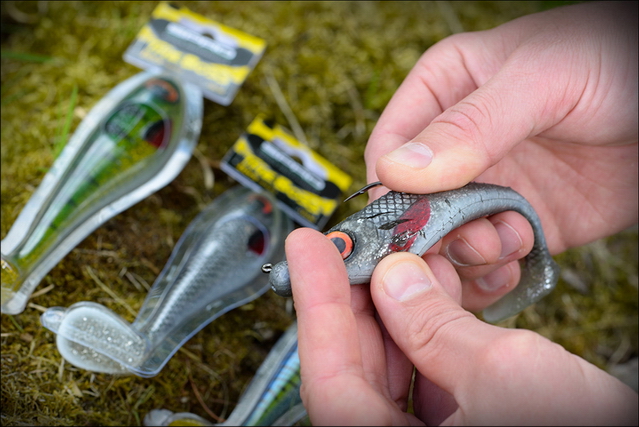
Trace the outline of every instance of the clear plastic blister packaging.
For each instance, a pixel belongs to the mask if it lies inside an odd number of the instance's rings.
[[[57,334],[57,346],[64,358],[75,366],[92,371],[116,374],[132,373],[144,377],[155,376],[179,348],[198,331],[219,316],[262,295],[268,288],[268,277],[260,270],[264,262],[284,259],[284,240],[292,229],[292,222],[277,206],[274,198],[270,193],[253,191],[238,185],[218,197],[191,222],[176,245],[167,263],[150,290],[138,315],[132,324],[104,306],[91,302],[78,302],[67,309],[60,307],[49,308],[41,317],[43,325]]]
[[[31,294],[46,274],[79,243],[104,222],[171,182],[183,168],[189,159],[200,135],[203,104],[201,91],[196,86],[182,82],[172,75],[156,71],[146,71],[138,74],[117,85],[95,106],[81,123],[21,212],[1,244],[2,262],[1,311],[7,314],[17,314],[23,311]]]
[[[144,425],[150,426],[192,425],[205,426],[215,425],[226,426],[244,426],[267,425],[287,426],[293,425],[304,418],[308,414],[302,404],[299,391],[301,384],[297,334],[297,322],[294,322],[282,336],[271,350],[232,412],[226,420],[219,424],[214,424],[195,414],[182,412],[175,413],[166,409],[154,409],[147,414],[144,419]]]

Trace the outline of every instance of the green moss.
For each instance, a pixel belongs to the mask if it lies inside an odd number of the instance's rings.
[[[243,308],[231,311],[194,336],[155,378],[121,377],[89,373],[64,363],[56,348],[54,334],[40,326],[39,307],[66,306],[84,299],[101,303],[131,321],[146,296],[145,284],[152,284],[167,260],[176,241],[201,208],[234,183],[219,168],[219,160],[258,113],[270,114],[281,124],[291,127],[272,94],[267,77],[274,77],[313,148],[353,176],[352,192],[365,184],[364,146],[379,114],[424,49],[453,32],[456,25],[468,31],[486,29],[542,8],[538,2],[447,2],[458,22],[448,22],[435,2],[177,2],[212,19],[266,39],[267,52],[228,108],[205,101],[203,131],[197,148],[214,172],[214,188],[206,188],[201,162],[194,157],[171,184],[107,222],[72,251],[45,277],[30,305],[21,315],[2,315],[2,400],[0,404],[2,425],[138,425],[149,410],[159,407],[196,413],[207,419],[227,416],[273,344],[294,318],[286,300],[269,293]],[[44,9],[35,2],[13,2],[28,18],[17,15],[2,2],[1,128],[1,234],[2,238],[54,160],[56,140],[67,126],[66,112],[74,105],[68,129],[72,132],[91,107],[114,86],[140,70],[122,61],[122,54],[155,8],[155,2],[47,2]],[[573,271],[588,287],[580,292],[564,280],[553,294],[520,316],[515,325],[534,329],[601,367],[637,355],[637,229],[558,256],[563,269]],[[339,206],[332,223],[364,206],[365,197]],[[118,302],[96,282],[106,285],[118,298]]]

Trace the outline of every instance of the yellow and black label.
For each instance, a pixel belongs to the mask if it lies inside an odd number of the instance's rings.
[[[200,87],[205,97],[224,105],[230,105],[238,90],[263,54],[266,44],[264,40],[208,19],[183,7],[179,7],[166,3],[160,3],[153,13],[150,22],[143,27],[123,56],[126,61],[145,69],[158,67],[167,70]]]
[[[222,170],[249,187],[259,186],[275,194],[282,208],[295,220],[301,224],[321,230],[337,207],[338,201],[351,184],[351,177],[296,139],[282,127],[258,115],[222,160]]]

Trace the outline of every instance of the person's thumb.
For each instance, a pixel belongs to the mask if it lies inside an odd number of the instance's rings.
[[[528,49],[521,49],[511,56],[502,69],[487,82],[433,119],[424,130],[407,143],[379,158],[376,164],[376,174],[384,185],[392,190],[422,194],[458,188],[473,180],[500,160],[517,145],[527,138],[540,134],[561,121],[578,102],[583,83],[578,75],[571,80],[553,65],[549,63],[547,73],[533,72],[555,56],[529,54]],[[529,149],[544,149],[536,146]],[[528,157],[536,153],[528,152]]]
[[[474,358],[483,346],[494,337],[495,329],[482,322],[469,312],[461,308],[458,302],[461,293],[459,278],[451,264],[439,255],[426,255],[427,264],[421,257],[405,252],[388,255],[377,266],[371,279],[371,293],[377,312],[393,340],[422,374],[447,392],[453,394],[457,385],[455,381],[462,378],[466,382],[476,376]]]
[[[424,260],[413,254],[402,252],[386,256],[377,266],[371,279],[371,295],[379,316],[392,339],[414,365],[421,375],[451,395],[460,407],[443,422],[447,425],[476,424],[500,425],[507,423],[545,425],[561,425],[591,423],[595,425],[637,424],[637,394],[615,378],[532,331],[499,328],[482,322],[460,307],[457,301],[459,282],[450,264],[440,255],[427,255]]]

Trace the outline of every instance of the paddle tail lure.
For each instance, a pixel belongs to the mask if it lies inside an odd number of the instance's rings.
[[[220,315],[261,295],[268,289],[268,279],[259,271],[262,264],[271,260],[278,261],[283,258],[285,238],[292,229],[292,221],[277,207],[273,196],[267,193],[257,193],[239,185],[218,197],[191,222],[176,245],[167,263],[151,288],[134,322],[128,322],[106,307],[92,302],[78,302],[67,309],[60,307],[49,308],[41,317],[43,325],[57,334],[56,341],[58,349],[64,358],[73,365],[91,371],[116,374],[132,373],[146,378],[156,375],[180,347],[196,333]]]
[[[553,290],[559,277],[559,269],[549,253],[539,217],[526,199],[512,189],[491,184],[471,183],[459,189],[424,195],[403,193],[391,191],[373,202],[360,211],[350,216],[324,234],[336,244],[341,252],[351,284],[369,283],[374,269],[381,259],[393,252],[406,251],[421,256],[447,234],[459,226],[476,219],[501,212],[511,210],[522,214],[532,225],[534,233],[534,247],[525,258],[520,283],[514,289],[484,311],[484,317],[487,321],[494,322],[513,316],[528,306],[538,301]],[[292,293],[287,261],[283,261],[274,266],[264,265],[263,271],[269,273],[271,287],[278,295],[290,297]]]
[[[196,87],[179,81],[171,75],[143,71],[118,85],[99,102],[81,123],[21,212],[1,244],[1,312],[9,314],[17,314],[23,311],[30,296],[45,275],[69,252],[101,224],[171,182],[183,168],[190,156],[200,134],[202,111],[202,94]]]
[[[306,411],[302,405],[299,390],[301,385],[299,360],[297,348],[297,322],[291,325],[274,346],[230,415],[223,423],[216,425],[232,426],[291,426],[306,416]],[[193,413],[177,413],[164,409],[154,409],[145,416],[144,425],[151,426],[192,425],[206,426],[215,425]]]

